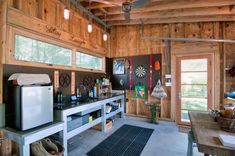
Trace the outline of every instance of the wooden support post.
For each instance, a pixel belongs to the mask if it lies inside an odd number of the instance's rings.
[[[121,100],[121,111],[122,109],[121,114],[121,118],[124,118],[125,116],[124,110],[125,108],[125,95]]]

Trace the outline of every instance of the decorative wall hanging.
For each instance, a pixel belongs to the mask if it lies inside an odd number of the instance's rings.
[[[160,68],[161,64],[160,66],[160,61],[156,60],[158,61],[155,61],[154,65],[154,69],[157,71],[160,70],[161,66]]]
[[[134,97],[137,98],[145,98],[146,96],[146,87],[143,85],[136,85],[134,91]]]
[[[160,55],[157,51],[156,53],[158,54],[142,55],[136,56],[122,57],[122,59],[129,60],[129,69],[125,68],[127,67],[127,61],[125,61],[125,66],[124,64],[125,72],[124,74],[113,74],[113,65],[115,58],[113,59],[109,59],[111,60],[106,62],[108,62],[107,67],[111,67],[111,70],[109,70],[113,84],[113,89],[117,89],[118,90],[123,89],[127,89],[134,90],[134,86],[140,84],[145,85],[148,90],[152,91],[152,90],[157,83],[157,80],[162,78],[161,71],[161,69],[156,71],[154,68],[154,63],[158,60],[161,66],[161,53]],[[142,78],[137,77],[135,73],[135,69],[140,65],[141,65],[145,68],[146,72],[146,75]],[[121,78],[122,80],[123,78],[124,82],[123,87],[120,83]],[[119,59],[121,58],[117,58],[115,59]]]
[[[125,67],[124,69],[125,63],[125,59],[116,59],[114,60],[113,61],[113,74],[124,74],[125,72]]]
[[[84,78],[83,81],[83,85],[89,88],[90,90],[92,88],[94,84],[94,80],[93,80],[92,76],[88,76]]]
[[[54,72],[54,88],[55,94],[56,94],[59,87],[59,72],[60,71],[56,70]]]
[[[55,28],[57,27],[53,27],[46,25],[46,32],[49,33],[56,35],[59,37],[61,36],[61,33]]]
[[[152,78],[153,74],[152,69],[152,63],[153,57],[151,54],[149,60],[150,61],[149,70],[150,75],[149,76],[149,82],[150,80],[149,85],[149,89],[152,90]]]
[[[63,87],[68,87],[70,85],[71,81],[70,75],[68,74],[62,73],[61,75],[60,73],[59,82],[60,86]]]
[[[158,80],[157,84],[154,88],[152,93],[151,96],[159,99],[166,97],[167,97],[167,95],[164,89],[161,84],[161,82],[162,81]]]
[[[132,87],[132,69],[133,63],[132,56],[130,56],[130,67],[129,80],[129,89],[133,88]]]
[[[136,77],[140,78],[144,78],[146,76],[147,72],[147,70],[141,65],[140,65],[136,67],[135,72]]]
[[[71,72],[71,94],[74,95],[75,93],[75,72]]]
[[[122,87],[124,84],[124,80],[122,79],[121,78],[119,82]]]
[[[125,62],[125,69],[129,69],[130,68],[130,64],[128,59],[126,59]]]

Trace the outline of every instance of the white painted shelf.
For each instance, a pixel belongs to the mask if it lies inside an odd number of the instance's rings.
[[[123,110],[120,108],[116,110],[111,112],[108,114],[106,114],[106,119],[107,119],[121,112]]]
[[[67,138],[69,139],[75,136],[80,133],[81,133],[86,130],[102,122],[102,118],[100,118],[102,117],[98,118],[89,123],[86,124],[71,131],[67,133]]]

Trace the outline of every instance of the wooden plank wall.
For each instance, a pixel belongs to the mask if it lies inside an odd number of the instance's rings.
[[[228,69],[234,66],[235,66],[235,48],[234,44],[225,43],[223,49],[224,47],[225,66],[227,70],[225,70],[224,77],[225,77],[224,81],[225,83],[224,88],[224,92],[233,91],[235,90],[235,77],[231,77],[228,73]],[[228,39],[235,39],[235,23],[233,22],[226,22],[224,25],[225,30],[224,31],[224,37]]]
[[[7,2],[3,1],[0,1],[0,82],[4,81],[3,80],[3,67],[2,62],[3,64],[3,55],[5,43],[4,41],[5,37],[6,33],[5,35],[6,21],[6,5],[3,5]],[[2,90],[3,88],[2,83],[0,83],[0,105],[2,102]]]
[[[90,35],[87,31],[87,27],[88,21],[86,16],[79,12],[73,7],[69,5],[71,13],[70,20],[66,21],[63,17],[63,10],[67,1],[67,0],[0,0],[0,104],[2,103],[3,69],[3,64],[8,63],[12,63],[8,60],[13,59],[12,50],[14,37],[12,33],[16,30],[22,34],[30,37],[35,36],[48,40],[53,43],[60,45],[66,45],[72,47],[73,51],[79,50],[96,55],[100,56],[104,56],[108,55],[108,42],[104,42],[102,38],[103,27],[102,27],[93,21],[93,31]],[[17,145],[7,139],[0,144],[0,155],[9,156],[14,154],[12,153],[17,151]],[[0,137],[4,137],[1,133]],[[39,64],[34,64],[35,67]]]
[[[3,57],[6,41],[6,22],[7,4],[6,6],[7,1],[0,1],[0,104],[2,104],[3,100],[3,66]],[[12,143],[11,141],[6,139],[7,140],[3,140],[0,144],[0,155],[9,156],[13,155],[12,150]],[[4,134],[0,131],[0,138],[2,139],[4,138]]]
[[[218,108],[222,102],[223,92],[221,82],[223,85],[223,71],[217,69],[223,69],[223,53],[222,44],[217,43],[205,42],[199,42],[171,41],[171,60],[172,82],[172,87],[165,87],[168,94],[167,98],[162,99],[163,113],[163,117],[172,119],[177,120],[175,115],[175,111],[177,106],[176,101],[177,100],[175,82],[176,84],[175,65],[176,56],[188,54],[209,53],[213,55],[213,73],[214,77],[213,82],[214,86],[213,91],[213,96],[212,104],[213,102],[213,107]],[[133,25],[129,26],[117,26],[112,28],[111,33],[111,48],[110,52],[112,58],[119,57],[149,54],[162,53],[162,76],[163,84],[165,84],[166,64],[165,56],[166,54],[166,45],[165,41],[159,40],[143,40],[141,37],[141,25]],[[218,22],[205,22],[203,23],[187,23],[165,24],[159,24],[145,25],[143,33],[144,36],[173,37],[200,38],[223,38],[222,31],[222,23]],[[227,22],[225,23],[232,23],[224,29],[235,35],[231,30],[230,32],[232,26],[235,26],[232,22]],[[230,51],[232,51],[232,46],[231,44]]]
[[[64,43],[67,43],[74,46],[78,49],[87,51],[89,53],[98,54],[103,56],[108,55],[108,42],[104,42],[102,37],[104,28],[98,24],[93,20],[93,29],[92,33],[88,33],[87,28],[88,21],[87,16],[80,12],[73,6],[68,5],[68,0],[7,0],[8,2],[8,25],[22,29],[25,29],[25,31],[31,31],[34,33],[38,33],[41,35],[47,35],[47,36]],[[65,6],[68,6],[70,10],[70,20],[64,20],[63,13]],[[30,24],[27,22],[30,21]]]

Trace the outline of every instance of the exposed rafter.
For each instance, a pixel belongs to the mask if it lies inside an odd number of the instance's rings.
[[[224,15],[226,16],[221,15],[219,16],[200,16],[202,17],[191,16],[179,18],[161,18],[147,19],[143,19],[144,24],[152,24],[169,23],[181,23],[198,22],[210,22],[215,21],[213,22],[220,21],[235,21],[235,15]],[[134,25],[139,24],[141,23],[139,19],[135,20],[132,20],[128,23],[122,20],[123,21],[116,21],[108,22],[108,24],[112,26],[113,25]]]
[[[234,21],[235,9],[235,0],[151,0],[151,2],[144,7],[136,8],[132,8],[130,12],[130,23],[126,23],[121,6],[125,0],[91,0],[92,2],[90,6],[91,12],[96,16],[105,21],[110,25],[118,25],[135,24],[139,24],[140,18],[146,23],[152,24],[157,23],[167,23],[188,22],[200,22],[223,21]],[[84,7],[89,8],[88,4],[84,4]],[[104,15],[107,15],[106,21],[104,18]]]
[[[208,16],[213,15],[235,15],[235,8],[231,8],[230,6],[224,6],[222,7],[217,7],[199,8],[181,9],[172,10],[168,11],[155,11],[139,13],[132,13],[131,15],[131,19],[142,19],[146,18],[150,19],[157,18],[170,18],[177,17],[196,16],[204,16],[206,12],[207,17]],[[109,15],[106,19],[106,21],[113,21],[124,20],[124,19],[123,15]]]
[[[91,12],[80,4],[78,1],[74,0],[70,0],[70,1],[76,8],[85,13],[97,22],[104,26],[104,27],[108,28],[111,27],[106,24],[106,23],[96,16]]]

